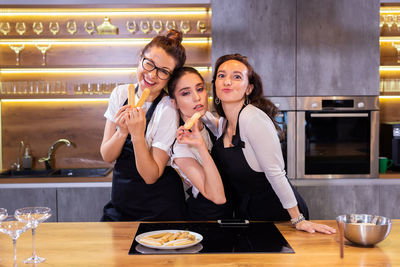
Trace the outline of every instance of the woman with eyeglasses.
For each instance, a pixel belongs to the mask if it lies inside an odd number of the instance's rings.
[[[102,221],[137,221],[182,220],[185,216],[185,200],[182,182],[178,174],[167,164],[169,160],[168,151],[174,140],[177,127],[178,118],[177,113],[164,89],[173,72],[184,65],[186,59],[185,48],[181,45],[182,33],[171,29],[165,36],[160,35],[153,38],[151,42],[146,45],[141,52],[137,70],[137,84],[135,84],[136,100],[140,98],[145,87],[150,90],[150,94],[142,108],[136,108],[128,106],[129,84],[121,85],[115,88],[110,96],[108,108],[104,115],[107,119],[100,151],[105,162],[115,162],[112,185],[111,201],[105,205]]]

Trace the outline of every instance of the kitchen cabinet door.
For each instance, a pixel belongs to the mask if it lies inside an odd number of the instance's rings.
[[[78,187],[76,188],[57,188],[58,209],[59,211],[58,218],[59,222],[99,222],[103,214],[103,207],[111,198],[111,187]]]
[[[226,54],[237,53],[247,56],[257,73],[262,77],[265,96],[295,96],[295,62],[296,10],[296,0],[241,0],[237,1],[223,0],[216,0],[212,2],[212,65],[221,56]]]
[[[297,96],[351,95],[379,95],[379,0],[374,0],[367,1],[363,0],[337,0],[333,1],[303,0],[297,2]]]
[[[49,207],[52,211],[52,216],[45,222],[57,222],[56,192],[56,188],[0,188],[0,207],[7,209],[9,215],[13,215],[16,209],[24,207]]]

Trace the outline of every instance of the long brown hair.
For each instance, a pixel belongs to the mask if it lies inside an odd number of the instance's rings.
[[[220,65],[227,61],[231,60],[235,60],[241,62],[247,67],[248,71],[248,80],[250,85],[251,83],[254,87],[252,91],[248,96],[248,104],[252,104],[263,111],[269,116],[278,132],[280,138],[282,139],[284,134],[282,130],[279,126],[275,118],[278,113],[279,113],[279,109],[268,99],[263,96],[263,87],[261,77],[255,72],[253,68],[248,61],[247,57],[240,54],[229,54],[219,57],[215,64],[213,78],[212,82],[213,96],[214,100],[218,99],[217,98],[216,91],[215,82]],[[213,104],[215,109],[220,116],[225,117],[225,113],[222,107],[222,103],[220,102],[217,104],[215,100]]]
[[[172,29],[170,29],[165,36],[163,35],[159,35],[153,38],[142,50],[140,54],[141,58],[147,50],[154,46],[162,48],[169,55],[173,57],[176,63],[174,70],[181,68],[185,63],[186,59],[186,55],[185,48],[181,45],[183,32]]]
[[[196,69],[192,67],[184,66],[183,68],[177,69],[168,82],[168,93],[171,99],[175,99],[175,95],[176,85],[180,79],[184,74],[189,73],[196,74],[202,81],[204,85],[204,80],[202,76]]]

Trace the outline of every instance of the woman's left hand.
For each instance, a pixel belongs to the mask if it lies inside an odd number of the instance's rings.
[[[322,224],[315,223],[310,221],[305,220],[296,224],[296,229],[299,230],[305,231],[311,233],[318,232],[326,234],[332,234],[336,233],[336,229],[333,228],[329,226]]]
[[[130,108],[126,113],[125,117],[127,126],[130,134],[131,136],[132,142],[140,138],[144,138],[144,134],[146,126],[146,120],[144,111],[140,108]]]

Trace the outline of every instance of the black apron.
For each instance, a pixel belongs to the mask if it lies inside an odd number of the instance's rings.
[[[253,171],[247,162],[242,149],[245,145],[240,137],[239,125],[237,121],[236,130],[236,134],[232,139],[233,147],[224,148],[223,135],[215,142],[213,149],[214,160],[222,176],[229,180],[230,194],[234,207],[234,217],[239,219],[260,220],[277,221],[290,220],[289,213],[283,207],[279,199],[268,180],[264,172]],[[297,201],[300,212],[308,219],[308,209],[304,201],[295,189],[291,186]],[[240,114],[240,111],[238,117],[238,122]]]
[[[166,166],[164,171],[160,178],[153,184],[146,184],[136,168],[133,146],[130,135],[128,135],[123,146],[121,153],[115,163],[113,175],[111,201],[104,207],[102,221],[148,221],[171,220],[183,220],[185,216],[185,200],[182,182],[179,176],[173,168]],[[157,105],[164,95],[163,91],[153,102],[146,114],[146,132],[147,126]],[[128,104],[126,99],[124,105]]]
[[[228,201],[223,204],[216,204],[210,200],[206,198],[199,192],[196,198],[193,195],[192,190],[192,186],[186,191],[189,196],[187,200],[187,219],[190,220],[197,221],[210,220],[214,220],[232,218],[232,214],[233,214],[231,206]],[[216,138],[209,128],[205,125],[204,125],[210,136],[213,145],[216,140]],[[184,124],[181,118],[180,120],[180,125]]]

